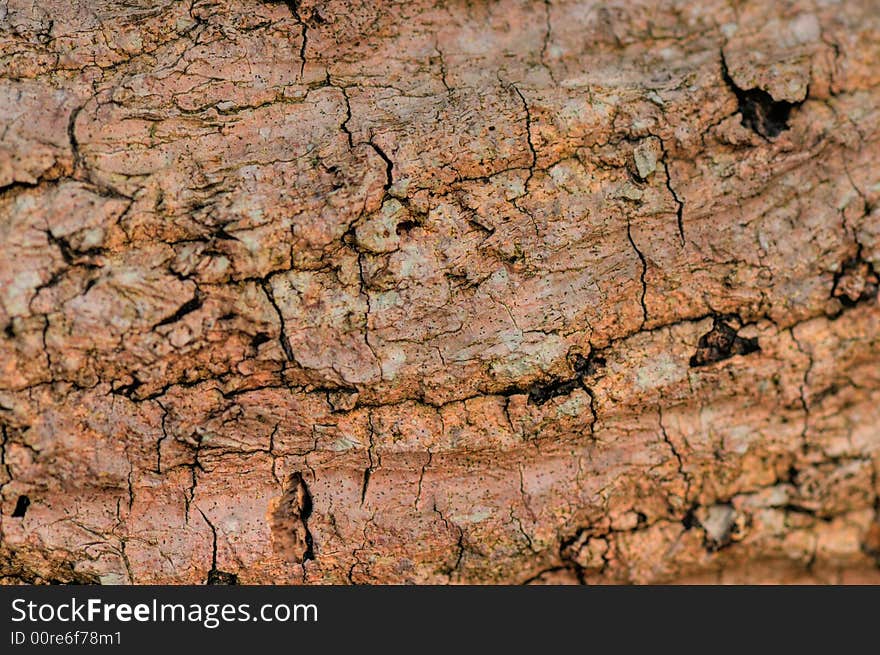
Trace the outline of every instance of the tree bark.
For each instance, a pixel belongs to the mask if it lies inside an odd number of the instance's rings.
[[[880,10],[875,2],[665,2],[352,0],[39,3],[13,0],[0,4],[0,576],[7,582],[193,583],[880,582],[880,165]]]

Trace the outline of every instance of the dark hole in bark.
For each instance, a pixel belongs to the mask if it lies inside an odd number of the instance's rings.
[[[681,523],[685,530],[689,530],[695,527],[698,523],[695,512],[695,508],[691,507],[686,513],[682,519]]]
[[[268,334],[263,332],[255,334],[251,341],[251,345],[255,348],[271,340]]]
[[[788,121],[793,104],[787,101],[775,101],[769,93],[760,89],[752,89],[744,91],[739,91],[735,89],[744,126],[767,138],[777,137],[782,131],[789,129]]]
[[[27,495],[20,495],[17,500],[16,505],[12,514],[12,517],[20,518],[24,517],[31,502]]]
[[[552,398],[559,396],[566,395],[570,393],[580,386],[580,379],[563,381],[555,380],[543,385],[534,385],[529,392],[528,402],[537,405],[542,405]]]
[[[857,256],[844,262],[839,272],[835,274],[831,294],[832,298],[837,298],[841,304],[847,307],[852,307],[859,303],[867,301],[877,297],[880,286],[880,275],[876,272],[872,263],[862,259],[859,253]]]
[[[572,367],[576,374],[583,376],[595,375],[598,371],[606,365],[606,359],[600,356],[595,356],[585,357],[579,354],[574,354],[571,359]]]
[[[730,324],[736,317],[723,317],[715,316],[713,320],[713,326],[711,330],[702,336],[699,340],[696,353],[690,359],[690,367],[696,367],[705,366],[720,361],[728,359],[736,355],[747,355],[761,350],[757,338],[741,338]]]
[[[209,585],[238,585],[238,578],[236,574],[216,569],[213,569],[209,572],[206,584]]]
[[[361,504],[363,505],[366,495],[372,470],[370,466],[364,470],[362,479],[361,492]]]
[[[781,132],[789,129],[788,123],[792,109],[801,103],[794,103],[784,100],[776,100],[766,91],[760,88],[742,89],[737,85],[729,74],[725,61],[722,55],[722,73],[724,81],[734,93],[737,99],[742,125],[748,128],[767,139],[778,136]]]
[[[604,367],[606,362],[604,358],[592,355],[587,357],[577,353],[569,356],[569,362],[574,373],[573,377],[569,379],[560,379],[556,378],[546,382],[533,384],[528,391],[528,403],[536,405],[542,405],[552,398],[569,394],[578,388],[584,388],[589,392],[584,382],[584,377],[596,374],[600,368]]]
[[[592,355],[585,357],[579,353],[575,353],[568,356],[568,362],[575,374],[570,378],[566,379],[554,378],[545,382],[537,382],[528,387],[529,403],[533,405],[542,405],[552,398],[559,396],[566,396],[576,389],[581,388],[591,393],[584,382],[584,378],[594,375],[605,365],[605,358],[597,355]]]
[[[404,220],[397,224],[396,229],[397,236],[410,231],[421,224],[416,221],[409,220]]]
[[[121,395],[130,398],[133,396],[137,389],[143,385],[143,382],[135,378],[130,384],[120,386],[112,390],[112,393],[116,395]]]

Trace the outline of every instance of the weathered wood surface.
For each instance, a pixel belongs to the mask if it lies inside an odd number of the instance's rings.
[[[0,573],[6,581],[200,582],[445,582],[880,581],[880,308],[880,5],[876,2],[795,2],[337,1],[74,2],[9,0],[0,4],[0,537]]]

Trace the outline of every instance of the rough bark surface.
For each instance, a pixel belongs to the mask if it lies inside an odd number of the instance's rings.
[[[260,0],[90,2],[7,0],[0,2],[0,577],[9,582],[253,583],[448,582],[880,581],[880,308],[880,9],[876,1],[699,2]]]

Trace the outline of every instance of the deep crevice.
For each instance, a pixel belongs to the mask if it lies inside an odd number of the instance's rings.
[[[299,56],[301,61],[300,74],[302,80],[304,73],[304,69],[306,62],[306,52],[308,45],[308,27],[306,22],[302,17],[300,10],[300,0],[274,0],[275,3],[283,3],[288,7],[293,17],[301,27],[301,40],[299,52]],[[318,14],[316,22],[324,22]]]
[[[20,495],[17,500],[16,505],[11,516],[14,518],[22,518],[26,515],[27,510],[31,503],[30,498],[26,495]]]
[[[690,359],[690,367],[697,367],[706,366],[713,363],[725,360],[737,355],[747,355],[761,350],[756,337],[746,338],[738,335],[738,331],[742,326],[739,317],[735,315],[715,315],[713,319],[713,325],[710,331],[699,338],[696,352]],[[733,327],[730,323],[736,323],[738,327]]]
[[[724,54],[722,49],[721,58],[722,76],[724,81],[736,96],[742,125],[766,139],[774,138],[784,131],[789,129],[788,123],[792,109],[802,103],[794,103],[784,100],[776,100],[766,91],[759,88],[743,89],[735,83],[729,72]]]
[[[193,298],[183,304],[172,314],[163,319],[154,325],[153,329],[178,322],[187,315],[196,311],[202,307],[203,301],[200,293],[197,291]]]
[[[642,321],[640,327],[640,331],[646,325],[648,318],[648,313],[646,305],[647,282],[646,284],[647,264],[646,258],[636,244],[632,236],[630,222],[627,220],[626,232],[628,241],[636,253],[641,264],[640,281],[642,288],[640,298],[640,304],[642,311]]]
[[[275,298],[274,291],[269,281],[265,278],[260,280],[260,284],[263,291],[275,311],[279,321],[279,344],[289,363],[294,364],[296,363],[295,357],[286,332],[285,320],[282,312]]]
[[[592,401],[592,391],[584,382],[585,377],[595,375],[605,364],[605,360],[602,356],[592,355],[586,357],[580,354],[573,354],[569,359],[574,375],[570,379],[554,378],[545,382],[535,383],[525,389],[519,388],[512,388],[507,391],[505,395],[512,395],[516,393],[528,393],[528,403],[539,406],[556,397],[567,395],[579,388],[583,388],[590,396]]]
[[[379,146],[373,141],[371,139],[368,143],[385,163],[386,181],[382,188],[386,191],[390,189],[393,183],[393,171],[394,165],[392,161],[380,146]]]

